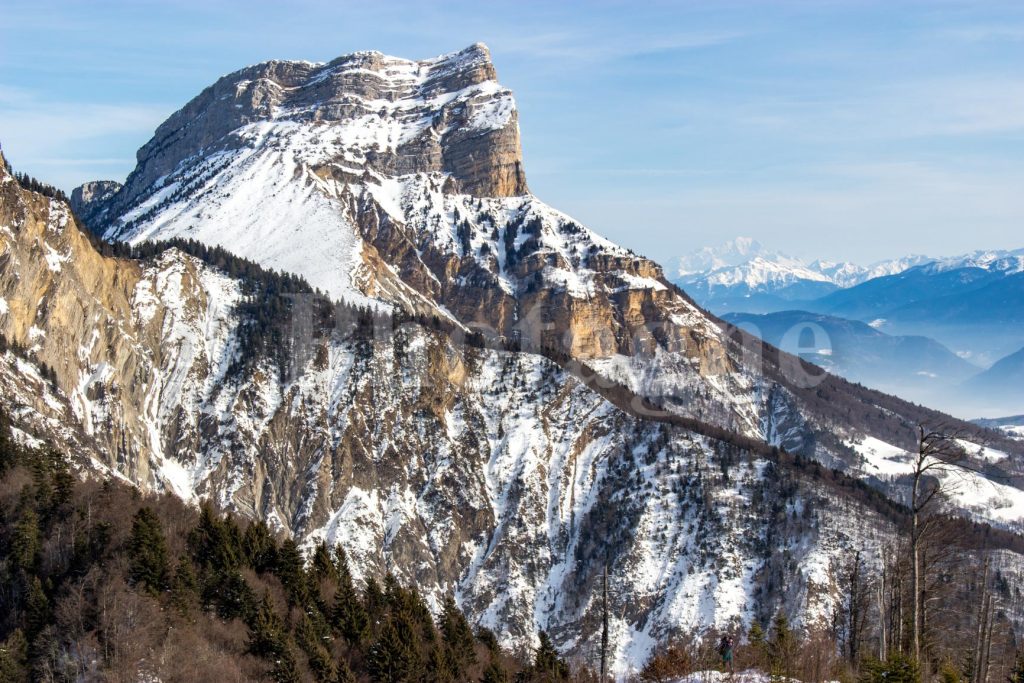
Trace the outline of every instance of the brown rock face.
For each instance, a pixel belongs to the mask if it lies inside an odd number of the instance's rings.
[[[402,60],[373,52],[354,53],[325,64],[273,61],[246,68],[218,80],[163,123],[137,154],[138,165],[127,181],[125,189],[110,203],[112,216],[136,202],[158,179],[172,173],[182,161],[195,155],[235,149],[248,144],[232,133],[245,125],[260,121],[296,121],[316,127],[346,126],[385,129],[390,132],[372,140],[359,140],[337,150],[346,167],[359,167],[390,176],[417,173],[446,172],[454,178],[460,191],[482,197],[520,196],[528,191],[523,167],[517,117],[511,92],[499,85],[487,46],[478,43],[460,52],[425,61]]]

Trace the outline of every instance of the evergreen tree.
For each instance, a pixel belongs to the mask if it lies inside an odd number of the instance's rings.
[[[12,683],[20,683],[29,681],[28,658],[28,642],[20,629],[16,629],[4,642],[0,643],[0,681]]]
[[[331,658],[330,654],[324,646],[326,633],[322,629],[317,627],[308,614],[303,614],[296,630],[296,637],[302,649],[306,653],[310,667],[316,675],[318,681],[333,681],[337,674],[335,664]]]
[[[224,619],[243,618],[250,618],[257,607],[255,596],[252,589],[242,576],[235,570],[219,569],[208,575],[204,582],[202,592],[204,604],[214,606],[219,616]]]
[[[242,553],[247,564],[256,571],[262,573],[270,570],[275,564],[277,560],[277,547],[274,539],[264,521],[259,520],[248,525],[242,539]]]
[[[336,673],[332,683],[356,683],[356,678],[348,662],[345,658],[341,658],[336,666]]]
[[[198,593],[198,581],[191,562],[187,557],[181,556],[171,581],[172,603],[183,614],[187,614],[197,597]]]
[[[379,583],[374,577],[368,577],[364,592],[364,606],[365,612],[369,618],[370,615],[379,615],[384,611],[386,604],[385,597]]]
[[[271,678],[277,683],[295,683],[300,680],[294,655],[288,641],[288,636],[281,619],[274,609],[268,595],[265,594],[255,610],[249,625],[249,652],[272,663]]]
[[[293,539],[288,539],[283,543],[278,551],[275,572],[281,581],[288,595],[290,601],[296,604],[306,603],[309,594],[306,574],[303,559],[297,545]]]
[[[455,663],[448,650],[436,643],[428,650],[424,683],[452,683],[463,680],[461,674],[457,674],[454,669]]]
[[[38,515],[25,494],[20,507],[22,508],[19,520],[15,526],[13,536],[10,541],[10,554],[14,567],[29,573],[33,573],[37,563],[40,546],[40,532]]]
[[[335,552],[335,558],[338,582],[334,605],[331,614],[332,625],[350,644],[358,646],[366,635],[369,619],[358,594],[354,587],[344,551],[338,546]]]
[[[748,635],[748,640],[752,656],[754,667],[763,668],[769,659],[769,654],[764,632],[760,624],[756,620],[752,622]]]
[[[239,566],[240,554],[240,539],[236,538],[238,529],[228,521],[222,520],[208,505],[201,508],[199,523],[189,536],[189,541],[194,556],[199,565],[215,571],[233,570]]]
[[[566,663],[560,658],[551,641],[546,631],[540,631],[539,637],[540,642],[535,655],[533,667],[536,676],[543,681],[564,681],[569,679],[569,669]]]
[[[473,634],[465,617],[451,596],[446,596],[440,620],[440,625],[443,639],[451,661],[453,673],[457,677],[462,677],[469,666],[476,663],[476,657]]]
[[[508,672],[496,661],[492,660],[485,670],[481,679],[481,683],[508,683],[509,679]]]
[[[338,581],[338,570],[325,541],[321,541],[315,548],[311,563],[310,570],[313,577],[319,581],[326,580],[334,582]]]
[[[380,636],[367,653],[367,665],[372,679],[380,683],[402,683],[411,679],[421,666],[414,630],[407,614],[398,613],[390,615],[382,627]]]
[[[169,586],[170,569],[167,554],[166,542],[157,515],[150,507],[142,507],[136,513],[133,520],[131,536],[129,542],[129,578],[152,594],[158,594]]]
[[[874,659],[869,659],[862,665],[859,683],[920,683],[920,677],[917,665],[911,658],[899,652],[894,652],[885,662]]]
[[[18,462],[19,450],[12,436],[10,421],[6,411],[0,410],[0,475],[4,474],[7,470]]]
[[[485,627],[479,627],[476,636],[477,640],[481,642],[488,650],[493,655],[491,656],[500,654],[500,646],[494,632]]]
[[[790,678],[795,665],[798,646],[796,638],[789,625],[787,617],[780,611],[772,623],[772,639],[768,646],[772,675]]]
[[[24,607],[26,632],[30,640],[43,630],[50,620],[51,615],[49,601],[43,589],[39,576],[33,576],[29,579],[27,593]]]

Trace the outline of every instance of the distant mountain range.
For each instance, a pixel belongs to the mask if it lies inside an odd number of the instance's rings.
[[[1005,400],[1019,403],[1021,397],[1024,393],[1024,347],[1022,349],[998,361],[990,368],[984,372],[977,375],[970,380],[968,385],[974,391],[991,397],[995,400]]]
[[[755,239],[739,237],[719,247],[706,247],[678,261],[676,282],[700,303],[714,312],[740,311],[745,312],[770,312],[792,307],[790,302],[812,300],[842,289],[852,287],[872,279],[902,272],[911,267],[932,261],[926,256],[912,256],[880,262],[867,266],[846,262],[819,260],[808,263],[774,250],[767,249]]]
[[[985,427],[999,429],[1014,438],[1020,439],[1024,439],[1024,415],[1016,415],[1001,418],[985,419],[977,419],[973,421],[979,425]]]
[[[740,238],[717,248],[706,248],[680,260],[677,282],[701,305],[739,325],[760,326],[767,340],[782,345],[848,378],[958,412],[977,410],[993,415],[1024,409],[1024,390],[1009,369],[1020,366],[1019,351],[1024,345],[1024,248],[1012,251],[980,251],[949,258],[910,256],[865,266],[850,263],[806,262],[764,248],[754,240]],[[829,358],[786,346],[782,339],[793,325],[817,324],[831,336],[834,355]],[[991,365],[992,370],[964,384],[967,377]],[[959,357],[961,363],[949,363],[949,356]]]
[[[940,405],[949,403],[948,389],[978,375],[979,368],[961,358],[941,344],[927,337],[888,335],[862,322],[801,311],[784,311],[767,314],[729,313],[724,319],[784,350],[848,379],[919,402]]]

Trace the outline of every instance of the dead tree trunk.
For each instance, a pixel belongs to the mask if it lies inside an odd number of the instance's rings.
[[[980,683],[983,656],[987,614],[985,609],[988,595],[987,590],[987,580],[989,568],[989,559],[987,556],[984,563],[983,576],[981,586],[981,597],[978,603],[977,628],[972,670],[972,683]]]

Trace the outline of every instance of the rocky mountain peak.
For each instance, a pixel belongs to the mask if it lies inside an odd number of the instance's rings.
[[[320,168],[336,165],[356,174],[368,171],[387,176],[427,173],[448,173],[459,191],[479,197],[510,197],[527,193],[515,104],[511,91],[499,85],[487,46],[478,43],[461,51],[417,62],[374,52],[355,52],[325,63],[274,60],[250,66],[220,78],[165,121],[137,154],[138,164],[113,206],[127,208],[151,192],[156,182],[192,160],[256,145],[255,137],[275,139],[277,147],[293,147],[307,164]]]

